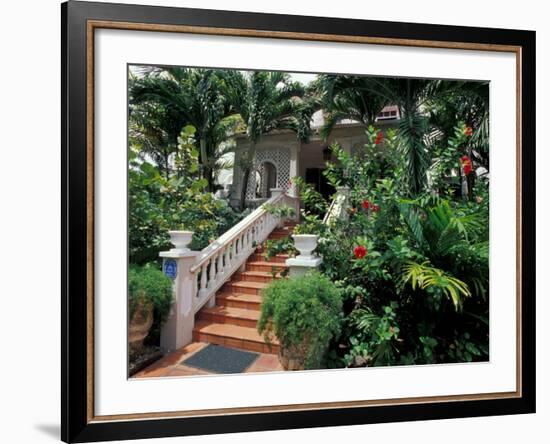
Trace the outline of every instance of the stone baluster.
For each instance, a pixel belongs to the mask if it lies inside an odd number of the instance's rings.
[[[215,283],[216,269],[216,256],[213,256],[209,261],[210,265],[209,276],[209,280],[208,285],[209,287]]]
[[[200,288],[201,292],[203,292],[207,291],[207,262],[206,262],[202,265],[201,270],[201,277]]]
[[[223,251],[219,253],[217,261],[217,279],[221,279],[223,275],[224,269],[223,261],[224,251]]]

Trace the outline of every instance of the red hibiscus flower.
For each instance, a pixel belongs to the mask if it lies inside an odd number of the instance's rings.
[[[467,137],[471,137],[473,135],[473,131],[472,127],[468,126],[465,129],[464,133]]]
[[[364,200],[362,203],[362,205],[363,209],[368,210],[370,206],[370,202],[368,200]]]
[[[372,207],[372,211],[374,212],[378,212],[380,209],[379,205],[375,204],[373,204]]]
[[[359,245],[354,248],[354,256],[359,259],[365,257],[368,252],[365,246]]]
[[[467,175],[471,174],[472,172],[472,163],[470,158],[466,155],[465,155],[460,158],[460,162],[463,168],[464,174]]]
[[[384,135],[382,131],[379,131],[377,134],[374,144],[375,143],[376,145],[380,144],[383,139]]]

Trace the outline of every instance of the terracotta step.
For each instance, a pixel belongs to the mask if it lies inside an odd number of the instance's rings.
[[[246,272],[241,272],[234,275],[235,281],[237,281],[267,283],[271,282],[274,279],[280,279],[281,277],[279,273],[275,273],[275,275],[269,271],[244,271]]]
[[[246,264],[247,271],[263,271],[268,272],[275,271],[279,272],[287,268],[288,268],[284,263],[276,262],[270,262],[263,260],[258,261],[251,261]]]
[[[252,328],[227,324],[223,324],[205,321],[198,321],[193,331],[193,340],[235,348],[265,353],[278,354],[278,343],[275,339],[271,347],[265,343],[264,337],[260,335],[255,328]]]
[[[270,240],[280,240],[289,238],[289,235],[287,234],[272,234],[267,238]]]
[[[269,262],[273,262],[277,263],[282,264],[284,265],[286,261],[289,257],[289,255],[285,254],[278,254],[274,256],[272,256],[269,260]],[[259,262],[261,261],[266,262],[264,257],[260,252],[252,254],[249,258],[249,262]]]
[[[271,232],[269,236],[277,235],[284,236],[289,236],[292,234],[293,230],[293,228],[291,229],[278,229]]]
[[[233,292],[223,292],[216,295],[216,305],[223,307],[228,307],[259,311],[262,300],[262,296],[254,294],[249,294]]]
[[[255,328],[260,316],[260,311],[253,309],[238,308],[222,306],[213,306],[215,307],[202,309],[199,313],[199,320],[208,321],[223,324],[223,323],[228,324],[253,328]]]
[[[274,233],[291,233],[295,226],[285,226],[281,228],[276,228],[271,232]]]
[[[230,281],[222,287],[223,291],[242,293],[253,294],[260,295],[261,291],[266,287],[267,287],[268,283],[262,282],[240,281]]]

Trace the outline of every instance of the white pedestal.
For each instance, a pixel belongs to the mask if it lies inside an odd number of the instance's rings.
[[[306,273],[319,267],[322,262],[322,258],[314,256],[307,257],[301,256],[296,257],[287,259],[285,263],[289,268],[289,278],[297,277],[305,275]]]
[[[171,251],[161,252],[160,255],[164,260],[163,271],[165,268],[166,261],[175,261],[177,265],[177,273],[173,281],[174,300],[168,317],[161,330],[161,347],[167,351],[173,351],[186,345],[192,342],[194,323],[193,297],[196,293],[196,278],[194,274],[190,273],[190,268],[194,265],[196,257],[200,252],[194,251],[179,252],[172,250]]]

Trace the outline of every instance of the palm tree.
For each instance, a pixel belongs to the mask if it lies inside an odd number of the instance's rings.
[[[143,76],[135,79],[130,85],[130,100],[132,104],[155,103],[161,105],[171,114],[178,116],[180,123],[180,128],[186,125],[191,125],[195,127],[200,149],[200,158],[203,176],[208,182],[208,190],[213,192],[214,184],[214,173],[216,161],[221,145],[231,134],[233,120],[228,120],[232,113],[231,105],[224,94],[224,86],[220,71],[209,69],[190,69],[175,67],[170,67],[150,71]]]
[[[344,76],[338,76],[338,80],[332,85],[331,95],[342,94],[346,91],[352,91],[364,97],[365,102],[373,101],[373,97],[377,96],[380,104],[386,105],[391,104],[399,107],[401,117],[398,130],[401,142],[400,147],[403,154],[405,165],[407,171],[408,191],[410,195],[416,195],[424,189],[426,184],[426,174],[429,163],[429,140],[427,136],[431,130],[428,109],[435,102],[451,94],[461,88],[462,83],[425,79],[399,78],[387,78]]]
[[[307,140],[309,133],[309,125],[314,108],[310,102],[304,99],[305,90],[302,84],[292,81],[289,73],[277,72],[258,72],[244,73],[237,71],[226,72],[225,80],[227,87],[226,92],[235,111],[239,113],[246,128],[246,133],[250,144],[248,150],[240,160],[239,165],[242,173],[239,204],[242,212],[244,208],[247,187],[256,151],[256,147],[263,135],[275,130],[289,129],[295,132],[300,140]]]
[[[153,103],[146,102],[138,105],[130,105],[129,114],[129,137],[131,146],[138,147],[141,155],[148,155],[158,166],[160,172],[167,180],[171,174],[170,157],[178,151],[177,139],[181,129],[181,120],[178,115],[171,113],[162,105]]]
[[[465,122],[467,126],[473,128],[473,134],[469,141],[470,157],[476,160],[480,165],[489,170],[489,87],[488,82],[460,82],[459,87],[440,97],[432,105],[430,111],[430,123],[441,131],[440,141],[445,147],[450,136],[452,136],[457,122]]]
[[[387,99],[362,87],[365,77],[345,75],[340,75],[320,74],[310,88],[311,93],[316,100],[319,106],[324,112],[324,124],[320,131],[321,136],[325,139],[327,139],[334,126],[340,121],[346,119],[358,121],[367,127],[374,124],[377,116],[387,103]]]

